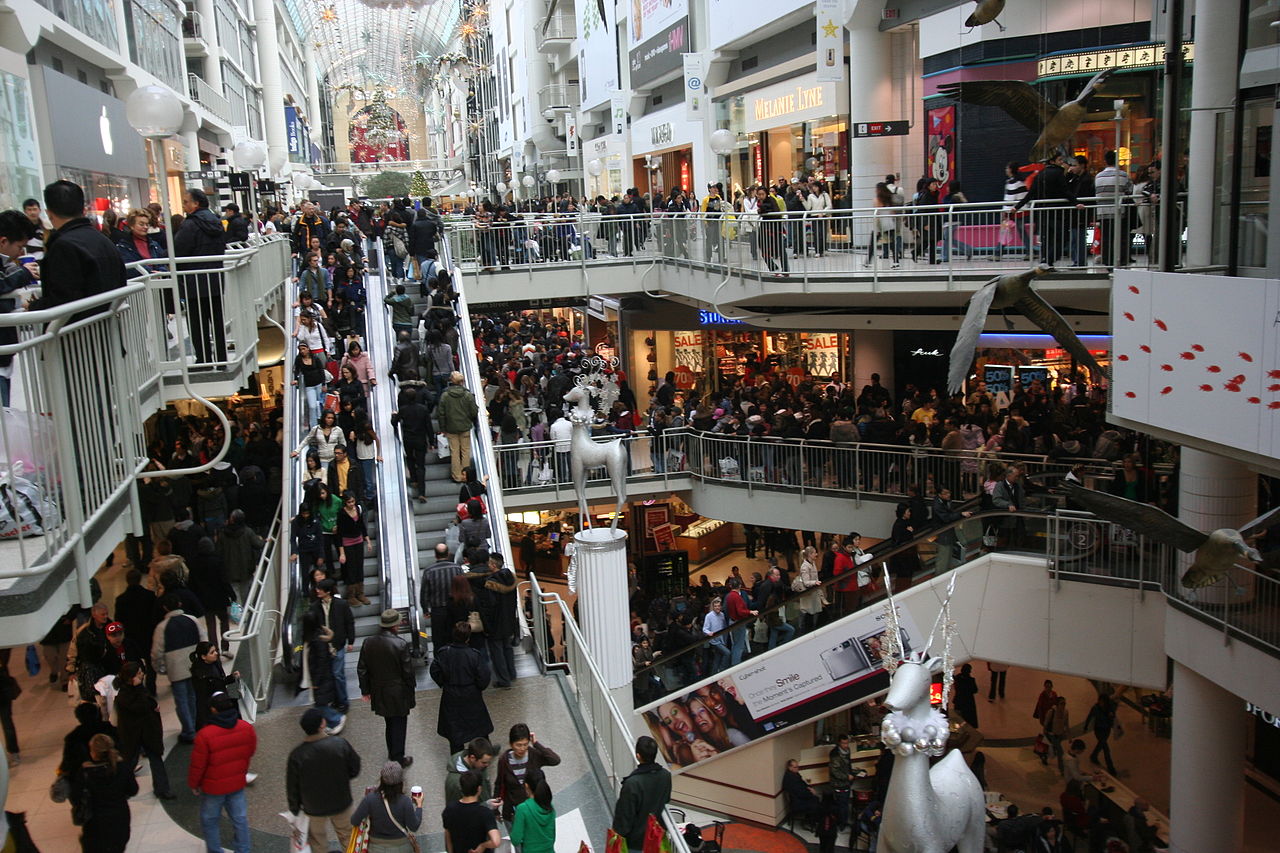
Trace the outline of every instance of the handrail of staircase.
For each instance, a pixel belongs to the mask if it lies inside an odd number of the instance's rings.
[[[534,574],[530,573],[528,581],[531,592],[532,608],[545,617],[544,607],[553,607],[559,610],[564,627],[566,655],[575,658],[570,666],[572,678],[565,680],[578,699],[580,708],[586,722],[591,728],[592,739],[606,761],[606,769],[615,797],[619,792],[623,778],[635,768],[634,743],[635,739],[629,724],[614,700],[568,607],[559,595],[542,591]],[[678,823],[668,807],[664,812],[664,820],[674,853],[689,853],[689,849],[678,828]]]
[[[476,356],[470,315],[460,271],[453,265],[448,240],[441,240],[440,261],[444,268],[449,270],[458,284],[456,308],[460,369],[477,402],[477,423],[473,433],[473,446],[472,463],[479,478],[487,477],[490,485],[485,495],[492,550],[502,554],[507,566],[514,570],[514,561],[504,507],[500,472],[495,453],[495,444]],[[522,633],[527,629],[522,613],[517,609]]]
[[[282,521],[281,517],[284,510],[283,492],[278,503],[251,581],[249,590],[244,597],[240,622],[223,635],[228,641],[237,642],[256,638],[260,633],[263,614],[261,607],[265,584],[272,565],[280,554],[279,543]]]
[[[376,490],[378,505],[378,560],[380,576],[380,595],[384,610],[393,607],[393,595],[397,582],[403,581],[405,605],[413,649],[420,653],[423,621],[418,593],[419,571],[413,513],[407,490],[406,476],[385,476],[387,468],[385,464],[375,466]],[[366,350],[389,362],[395,341],[390,334],[390,320],[383,309],[382,297],[388,289],[383,243],[375,240],[368,267],[379,271],[376,276],[370,276],[370,285],[367,289],[367,304],[374,307],[374,311],[366,310]],[[389,425],[391,412],[381,410],[385,404],[378,396],[394,397],[397,392],[380,382],[369,394],[371,423]],[[383,458],[399,461],[405,457],[398,429],[378,429],[378,438],[384,445]],[[391,398],[390,404],[394,410],[395,401]],[[403,566],[403,574],[396,569]]]

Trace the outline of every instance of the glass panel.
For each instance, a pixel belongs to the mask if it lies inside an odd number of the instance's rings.
[[[119,50],[118,35],[111,0],[37,0],[40,4],[63,20],[92,38],[115,50]]]
[[[1267,260],[1271,159],[1274,108],[1272,99],[1252,99],[1245,104],[1240,168],[1240,228],[1237,260],[1242,267],[1266,267]]]
[[[39,197],[41,178],[38,152],[30,119],[31,107],[28,80],[0,70],[0,209],[16,209],[28,197]]]
[[[164,0],[129,0],[126,10],[130,54],[133,61],[150,72],[177,91],[185,91],[184,82],[185,71],[183,57],[181,28],[182,22],[176,10]],[[141,39],[135,34],[142,34]]]

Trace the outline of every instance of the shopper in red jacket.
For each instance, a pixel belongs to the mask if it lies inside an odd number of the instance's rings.
[[[201,798],[200,817],[207,850],[221,850],[220,819],[224,807],[233,824],[235,853],[249,853],[250,841],[245,792],[246,775],[257,744],[257,735],[252,725],[238,717],[236,701],[224,693],[215,693],[211,701],[212,720],[197,732],[188,773],[189,787]]]

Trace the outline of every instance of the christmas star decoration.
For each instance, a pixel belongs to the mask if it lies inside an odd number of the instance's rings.
[[[839,28],[830,18],[827,23],[822,28],[825,34],[829,38],[834,38]]]
[[[370,30],[366,29],[361,33],[361,40],[366,44],[370,44],[373,40],[373,35]]]
[[[321,20],[327,23],[331,23],[336,22],[337,18],[336,9],[332,6],[328,6],[321,10],[320,15]]]
[[[420,66],[429,66],[434,61],[434,57],[429,52],[421,51],[415,56],[415,63]]]

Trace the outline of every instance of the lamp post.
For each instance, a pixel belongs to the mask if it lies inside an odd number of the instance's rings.
[[[155,165],[161,206],[168,216],[171,210],[168,186],[168,176],[161,143],[162,139],[172,136],[181,128],[183,121],[183,105],[171,89],[156,85],[148,85],[137,88],[126,100],[126,116],[131,126],[148,142]],[[168,222],[163,229],[166,239],[170,273],[175,289],[177,285],[176,256],[172,223]]]

